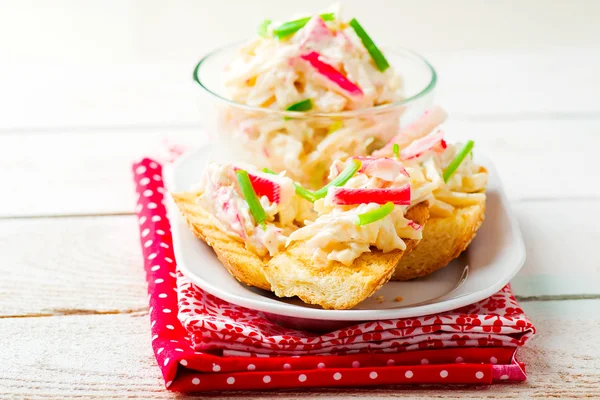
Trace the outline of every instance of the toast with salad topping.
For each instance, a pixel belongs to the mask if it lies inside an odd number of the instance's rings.
[[[445,121],[447,114],[441,107],[437,106],[426,112],[417,120],[400,131],[398,135],[382,149],[375,152],[373,156],[382,157],[395,153],[408,164],[420,161],[431,179],[440,184],[431,192],[430,205],[430,217],[423,231],[423,238],[415,248],[400,261],[391,280],[408,280],[428,275],[445,266],[460,255],[473,240],[485,217],[486,201],[485,189],[488,177],[487,169],[472,162],[473,141],[469,141],[462,146],[445,144],[442,130],[427,135]],[[429,152],[434,158],[426,159]]]
[[[442,108],[435,107],[403,130],[386,146],[371,156],[359,156],[335,160],[331,166],[327,184],[314,192],[307,190],[281,173],[258,169],[250,165],[210,164],[197,188],[189,192],[172,194],[175,201],[195,235],[210,245],[231,274],[245,284],[272,291],[279,297],[297,296],[307,303],[319,305],[326,309],[345,309],[352,308],[371,295],[390,279],[407,280],[426,275],[446,265],[469,245],[484,218],[487,171],[472,161],[473,142],[450,145],[445,142],[443,131],[434,129],[447,117]]]

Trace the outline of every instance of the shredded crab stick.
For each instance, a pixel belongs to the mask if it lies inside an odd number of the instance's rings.
[[[258,197],[266,196],[270,202],[279,204],[281,199],[281,187],[278,183],[259,175],[246,171],[255,192]],[[234,167],[234,171],[239,171],[243,169],[237,167]]]
[[[326,24],[324,20],[320,16],[316,16],[311,19],[307,24],[300,39],[300,47],[305,48],[310,44],[322,42],[322,41],[332,39],[334,35]]]
[[[445,121],[448,115],[444,109],[437,105],[426,111],[415,121],[400,130],[397,135],[392,138],[392,140],[381,149],[373,153],[373,156],[378,157],[388,155],[392,150],[394,144],[398,144],[401,149],[413,141],[422,137],[428,134]]]
[[[408,222],[408,226],[409,226],[415,230],[421,230],[423,226],[411,220]]]
[[[316,199],[313,194],[313,193],[303,187],[297,183],[294,182],[295,189],[295,193],[299,196],[313,203]],[[270,174],[277,175],[275,172],[267,168],[263,168],[263,172]]]
[[[460,165],[466,157],[472,150],[474,146],[474,142],[472,140],[468,140],[467,142],[450,163],[443,173],[443,180],[447,183],[450,178],[456,171]]]
[[[362,97],[363,94],[362,90],[339,71],[331,65],[325,62],[320,59],[321,55],[317,52],[313,51],[311,52],[300,56],[303,60],[307,61],[317,72],[340,89],[346,94],[352,97]]]
[[[384,218],[390,214],[394,209],[394,203],[388,202],[382,206],[377,209],[363,213],[358,215],[357,225],[360,226],[366,225],[375,222]]]
[[[408,184],[395,188],[355,188],[333,187],[329,189],[330,202],[335,205],[350,205],[374,203],[383,204],[390,202],[397,205],[410,205],[411,196],[410,185]]]
[[[267,218],[267,215],[258,198],[251,182],[248,172],[240,169],[234,172],[238,182],[243,196],[249,207],[250,212],[255,220],[256,224],[265,227],[265,222]]]
[[[401,174],[409,177],[410,175],[401,163],[391,158],[356,157],[353,158],[361,161],[362,165],[361,169],[358,172],[362,173],[388,181],[393,181],[397,176]]]
[[[221,210],[225,218],[232,230],[245,240],[247,237],[245,230],[243,221],[240,212],[233,201],[231,200],[231,196],[227,187],[221,186],[215,191],[214,198],[215,207]]]
[[[443,138],[444,136],[444,132],[440,130],[437,132],[421,138],[414,141],[405,148],[401,150],[399,154],[401,159],[406,160],[417,157],[429,150],[445,149],[447,146]]]
[[[324,198],[327,194],[330,187],[343,186],[349,180],[359,171],[362,166],[361,160],[353,159],[352,160],[339,175],[326,185],[317,191],[313,192],[313,196],[317,199]]]

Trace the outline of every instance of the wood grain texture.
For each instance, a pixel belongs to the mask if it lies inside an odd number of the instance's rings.
[[[137,221],[133,216],[123,217],[84,217],[65,219],[44,219],[0,220],[0,247],[2,251],[2,262],[0,266],[0,316],[47,315],[57,315],[73,313],[98,313],[127,312],[147,308],[147,292],[143,268]]]
[[[0,135],[0,177],[3,183],[3,190],[13,195],[1,198],[0,216],[40,216],[91,214],[116,214],[133,212],[137,200],[132,178],[131,164],[143,156],[160,157],[165,155],[164,138],[168,137],[177,142],[189,140],[201,145],[205,139],[199,127],[173,131],[157,129],[127,130],[105,130],[85,132],[77,131],[66,131],[51,133],[21,133]]]
[[[164,58],[153,60],[149,57],[128,57],[129,55],[112,55],[99,62],[50,62],[46,59],[0,65],[0,77],[11,77],[0,81],[3,88],[0,99],[3,114],[0,131],[18,131],[99,127],[162,126],[187,126],[202,122],[203,112],[212,101],[191,78],[192,71],[198,60],[212,49],[229,42],[214,43],[199,50],[197,36],[187,34],[177,38],[178,43],[167,47],[181,52],[179,62]],[[425,56],[434,64],[438,73],[437,100],[446,106],[453,114],[471,118],[516,116],[529,117],[549,117],[553,115],[581,116],[600,115],[600,107],[595,99],[600,87],[600,77],[593,72],[600,69],[600,52],[597,48],[559,49],[520,52],[510,51],[467,51],[460,53],[427,52]],[[194,41],[187,50],[181,44],[181,38],[188,37]],[[152,26],[142,35],[154,35],[156,26]],[[390,46],[411,47],[408,43],[395,43],[391,41]],[[405,12],[389,13],[397,17]],[[255,21],[264,19],[264,14]],[[169,40],[161,37],[159,41]]]
[[[142,312],[128,315],[67,316],[46,318],[0,319],[0,329],[4,337],[19,339],[4,341],[0,359],[0,399],[28,398],[53,399],[79,398],[102,399],[129,397],[160,399],[175,399],[180,397],[165,391],[151,350],[148,315]],[[331,398],[338,399],[355,398],[359,399],[405,397],[426,397],[435,399],[538,398],[575,398],[600,396],[600,348],[597,344],[597,338],[600,333],[600,300],[530,302],[522,304],[539,329],[539,334],[521,353],[521,360],[528,364],[529,381],[521,384],[499,384],[489,387],[462,388],[424,387],[419,388],[387,387],[365,389],[345,388],[324,390],[273,392],[213,393],[209,397],[261,399],[272,398],[288,399]]]
[[[0,134],[0,177],[5,191],[13,195],[0,198],[0,217],[60,215],[129,213],[133,211],[136,199],[132,183],[130,168],[132,162],[142,156],[160,156],[164,146],[161,139],[168,137],[173,141],[197,145],[205,144],[207,139],[200,127],[179,129],[125,130],[94,130],[82,132]],[[495,162],[509,198],[516,200],[551,198],[600,198],[600,185],[590,184],[599,180],[600,162],[595,155],[600,144],[600,119],[573,121],[556,120],[534,121],[466,121],[451,117],[446,128],[450,140],[476,139],[476,153],[482,153]]]
[[[47,315],[60,315],[72,312],[91,313],[124,312],[143,309],[147,306],[145,281],[136,218],[131,216],[84,217],[0,220],[0,246],[3,250],[3,261],[0,265],[0,316]],[[523,297],[600,296],[600,288],[597,283],[600,279],[595,249],[600,237],[596,227],[587,223],[589,216],[600,214],[600,202],[594,201],[515,202],[514,208],[525,239],[528,255],[524,267],[513,282],[516,295]],[[567,218],[556,218],[556,210],[575,206],[580,211]],[[564,235],[564,232],[579,232],[578,236]]]

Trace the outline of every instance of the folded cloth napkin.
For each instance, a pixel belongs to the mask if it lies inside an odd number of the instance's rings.
[[[166,191],[162,179],[162,166],[156,161],[146,158],[133,165],[134,177],[139,198],[136,210],[148,284],[153,349],[168,389],[185,392],[217,390],[234,390],[396,384],[440,383],[445,384],[488,384],[498,381],[521,381],[526,379],[524,367],[516,358],[516,350],[534,335],[535,329],[518,305],[508,286],[486,300],[450,312],[422,317],[361,323],[326,333],[312,333],[280,326],[267,314],[232,304],[204,292],[177,271],[168,219],[164,203]]]

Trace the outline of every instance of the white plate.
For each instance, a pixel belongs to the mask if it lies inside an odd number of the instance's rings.
[[[172,201],[168,203],[175,253],[179,269],[198,286],[216,296],[232,303],[273,314],[274,318],[293,325],[293,321],[285,317],[334,321],[355,321],[412,317],[447,311],[485,299],[501,289],[519,271],[525,260],[525,247],[516,221],[510,209],[495,169],[491,162],[478,154],[477,160],[489,170],[489,183],[487,193],[486,218],[475,239],[461,257],[442,269],[426,277],[406,282],[390,281],[371,297],[351,310],[324,310],[318,307],[305,304],[296,298],[278,298],[269,292],[243,285],[233,278],[217,259],[211,248],[194,236],[189,230]],[[209,159],[215,159],[215,149],[208,146],[186,155],[168,169],[166,174],[167,184],[171,191],[185,191],[198,182]],[[464,272],[467,265],[468,275],[465,280]],[[394,301],[400,295],[402,301]]]

